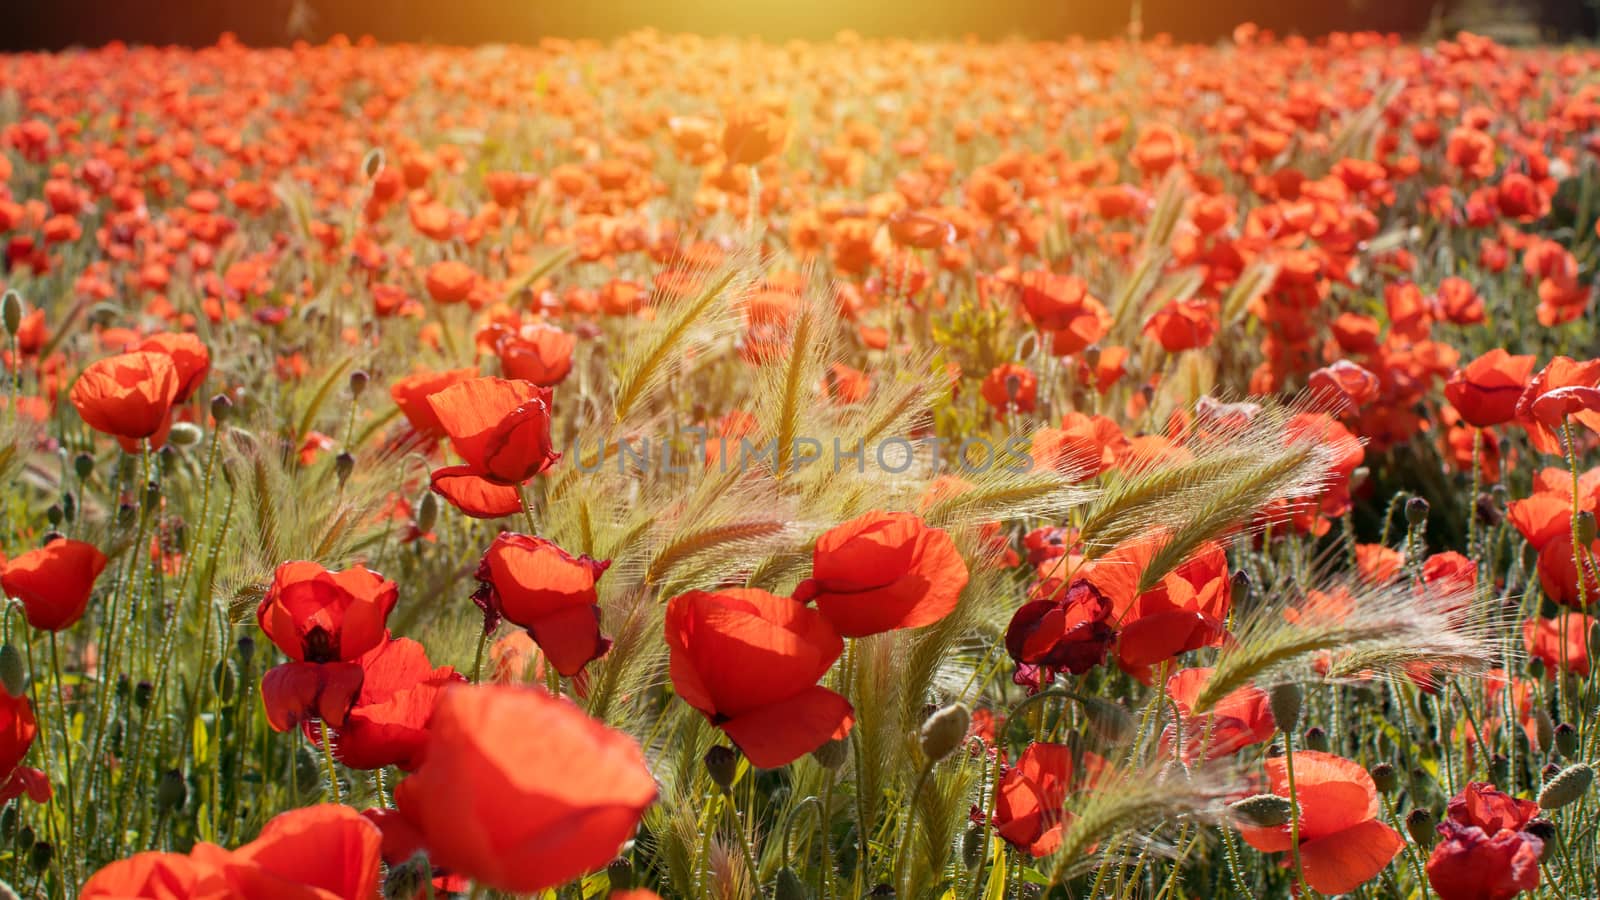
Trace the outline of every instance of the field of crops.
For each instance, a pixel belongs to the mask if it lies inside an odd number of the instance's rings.
[[[1322,897],[1569,900],[1600,893],[1599,689],[1600,603],[1600,336],[1591,282],[1600,250],[1600,51],[1504,47],[1470,34],[1424,46],[1373,34],[1285,39],[1242,25],[1226,44],[835,41],[783,44],[638,33],[618,40],[454,49],[345,40],[280,49],[123,47],[0,57],[0,362],[0,588],[0,897],[651,900],[1046,900]]]

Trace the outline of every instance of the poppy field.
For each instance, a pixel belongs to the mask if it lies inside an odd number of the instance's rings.
[[[1591,285],[1600,247],[1600,50],[1505,46],[1471,34],[1423,44],[1371,33],[1285,38],[1245,25],[1216,47],[1135,35],[1111,42],[764,41],[636,33],[612,41],[456,48],[337,38],[313,47],[128,47],[0,56],[0,356],[8,377],[0,393],[0,897],[999,900],[1246,897],[1577,898],[1600,894],[1599,722],[1600,332]]]

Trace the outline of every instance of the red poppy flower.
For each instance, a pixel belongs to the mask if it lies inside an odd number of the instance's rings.
[[[1029,745],[1005,773],[996,788],[994,813],[992,823],[1001,839],[1037,858],[1049,855],[1059,849],[1064,833],[1074,816],[1065,809],[1066,799],[1074,790],[1091,785],[1102,776],[1106,768],[1105,761],[1093,753],[1085,752],[1082,757],[1083,773],[1075,773],[1072,749],[1066,745],[1036,742]]]
[[[0,566],[0,585],[8,595],[22,601],[29,626],[52,632],[64,630],[77,622],[84,614],[96,580],[107,564],[107,558],[92,544],[64,538],[54,540],[42,547],[25,552]]]
[[[1539,813],[1538,803],[1514,798],[1485,783],[1472,782],[1448,803],[1448,818],[1437,827],[1444,839],[1433,850],[1426,867],[1429,881],[1442,900],[1509,900],[1523,891],[1535,890],[1539,883],[1539,859],[1543,849],[1543,840],[1522,830]]]
[[[754,165],[780,151],[786,139],[788,127],[786,120],[780,115],[764,108],[749,106],[727,111],[720,143],[728,162],[737,165]]]
[[[1363,367],[1347,360],[1339,360],[1331,364],[1313,371],[1308,378],[1308,385],[1312,394],[1334,411],[1341,413],[1352,413],[1377,399],[1380,388],[1379,378]]]
[[[575,335],[550,326],[535,326],[504,336],[496,342],[495,351],[506,377],[525,381],[541,386],[552,387],[566,379],[572,368],[572,356],[576,341]]]
[[[128,453],[136,451],[140,440],[150,439],[153,446],[161,444],[170,425],[169,415],[180,389],[180,376],[172,358],[164,352],[136,351],[102,359],[88,366],[74,384],[70,393],[70,400],[86,424],[97,431],[116,437]]]
[[[1167,680],[1166,691],[1177,709],[1182,730],[1182,753],[1185,763],[1191,764],[1199,758],[1217,759],[1232,755],[1245,748],[1271,740],[1276,730],[1267,694],[1252,685],[1246,685],[1231,692],[1215,703],[1208,712],[1197,714],[1193,712],[1194,703],[1214,672],[1212,668],[1189,668],[1178,671]],[[1178,735],[1174,726],[1168,725],[1162,736],[1162,747],[1171,748]]]
[[[843,643],[824,615],[794,600],[756,589],[733,589],[713,593],[696,591],[673,598],[666,609],[665,632],[670,652],[670,675],[677,694],[719,728],[761,769],[784,766],[828,741],[846,736],[854,721],[854,710],[844,697],[816,683],[842,653]]]
[[[420,764],[428,733],[428,728],[438,699],[449,685],[466,681],[451,666],[433,668],[422,644],[407,638],[395,638],[379,645],[356,661],[362,670],[360,689],[334,743],[335,756],[349,768],[369,770],[393,765],[410,772]],[[321,735],[313,732],[307,735],[315,742]]]
[[[430,296],[437,302],[443,304],[453,304],[467,300],[478,284],[479,276],[471,267],[457,260],[443,260],[430,266],[425,275],[425,284]]]
[[[343,728],[362,688],[364,669],[356,662],[332,662],[320,663],[291,661],[273,667],[263,674],[260,689],[263,705],[269,724],[275,731],[286,732],[309,722],[320,721],[335,729]]]
[[[397,809],[417,831],[435,864],[498,890],[522,894],[540,892],[600,868],[615,857],[657,795],[657,788],[635,740],[594,720],[568,702],[535,689],[517,687],[459,686],[447,690],[435,710],[424,763],[394,789]]]
[[[1036,402],[1037,378],[1028,367],[1013,363],[1008,363],[997,367],[988,374],[983,381],[980,390],[982,396],[989,405],[1003,415],[1012,410],[1025,413],[1033,411]]]
[[[488,518],[509,515],[521,507],[517,486],[553,465],[562,456],[552,448],[550,390],[527,382],[485,377],[460,382],[426,398],[452,446],[466,464],[435,469],[432,475],[432,488],[470,516]]]
[[[1600,539],[1591,543],[1582,555],[1583,586],[1580,592],[1578,561],[1575,557],[1572,533],[1569,527],[1561,529],[1557,538],[1549,541],[1540,549],[1537,560],[1540,587],[1548,598],[1561,605],[1576,608],[1595,603],[1600,597]]]
[[[53,792],[48,776],[39,770],[21,765],[37,734],[37,723],[27,696],[13,697],[5,690],[0,690],[0,804],[6,803],[25,793],[36,803],[48,802]]]
[[[860,637],[900,628],[915,628],[935,623],[951,613],[968,581],[968,569],[950,536],[942,529],[930,528],[916,514],[873,511],[829,530],[819,538],[813,551],[813,576],[796,587],[794,598],[803,603],[815,601],[818,609],[843,637]]]
[[[167,332],[149,336],[138,346],[137,350],[163,353],[170,358],[177,372],[178,388],[174,402],[180,404],[191,398],[200,387],[210,370],[211,361],[208,349],[195,334]]]
[[[1154,665],[1200,647],[1220,645],[1226,635],[1225,622],[1231,602],[1231,586],[1225,553],[1219,544],[1209,543],[1198,550],[1151,589],[1142,593],[1118,616],[1114,608],[1112,625],[1118,630],[1117,655],[1120,668],[1147,682]],[[1136,569],[1125,567],[1136,579],[1143,566]]]
[[[447,431],[428,402],[428,397],[456,384],[469,380],[478,375],[474,367],[434,372],[422,372],[398,379],[390,386],[391,397],[411,426],[419,435],[429,438],[444,437]]]
[[[1553,618],[1529,618],[1523,622],[1523,636],[1525,648],[1529,655],[1540,660],[1553,672],[1570,671],[1584,678],[1589,674],[1590,662],[1588,655],[1589,635],[1596,621],[1592,616],[1576,612],[1564,612]]]
[[[259,625],[278,648],[292,660],[316,663],[356,660],[386,639],[385,623],[398,598],[397,584],[360,565],[334,573],[314,562],[300,561],[280,564],[256,612]]]
[[[1600,386],[1600,358],[1580,363],[1568,357],[1560,356],[1554,358],[1532,378],[1516,403],[1516,417],[1528,431],[1530,442],[1542,453],[1561,453],[1560,420],[1570,413],[1574,422],[1595,431],[1600,431],[1600,409],[1591,408],[1585,401],[1587,394],[1570,392],[1557,393],[1555,399],[1539,404],[1546,396],[1563,388]]]
[[[1118,426],[1109,417],[1071,412],[1064,416],[1061,428],[1041,428],[1033,436],[1030,453],[1035,465],[1062,473],[1075,481],[1083,481],[1101,474],[1112,467],[1127,445],[1127,440]]]
[[[1024,312],[1037,328],[1051,332],[1087,330],[1087,334],[1100,333],[1084,342],[1085,347],[1101,339],[1108,328],[1097,327],[1110,318],[1102,303],[1089,293],[1087,282],[1078,276],[1056,274],[1043,270],[1034,270],[1006,279],[1004,283],[1016,290]]]
[[[1107,621],[1112,612],[1112,604],[1100,589],[1085,579],[1074,579],[1066,589],[1049,598],[1032,601],[1016,611],[1007,629],[1005,640],[1008,653],[1020,668],[1013,680],[1035,688],[1054,679],[1057,672],[1063,670],[1080,675],[1103,663],[1108,649],[1117,635]]]
[[[601,634],[596,582],[611,564],[584,556],[574,557],[549,540],[503,531],[483,555],[476,576],[483,586],[473,597],[485,610],[486,630],[492,630],[502,617],[527,629],[555,668],[564,676],[576,676],[591,661],[604,655],[612,643]]]
[[[1299,853],[1305,880],[1310,887],[1324,894],[1346,894],[1373,878],[1404,848],[1405,842],[1395,830],[1377,819],[1380,810],[1376,787],[1367,769],[1350,760],[1317,751],[1299,751],[1294,754],[1296,796],[1300,807]],[[1246,842],[1261,852],[1286,851],[1292,847],[1291,827],[1287,824],[1270,828],[1240,827],[1240,834]],[[1265,761],[1272,794],[1289,797],[1285,757],[1277,757]]]
[[[326,804],[287,811],[268,822],[255,840],[233,851],[208,843],[197,844],[189,854],[146,852],[111,864],[96,872],[83,886],[78,896],[87,900],[226,898],[233,900],[370,900],[379,890],[381,833],[371,822],[349,807]]]

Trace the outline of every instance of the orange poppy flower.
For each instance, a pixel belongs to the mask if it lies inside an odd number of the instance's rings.
[[[937,622],[954,610],[968,581],[968,569],[952,538],[943,530],[929,527],[914,514],[872,511],[823,533],[813,549],[813,576],[797,585],[793,598],[805,604],[813,601],[839,634],[846,637],[860,637],[896,629],[921,627]]]
[[[1577,423],[1591,430],[1600,431],[1600,411],[1595,402],[1584,402],[1589,395],[1560,391],[1565,388],[1600,388],[1600,359],[1578,362],[1566,356],[1556,356],[1534,376],[1516,403],[1516,417],[1527,430],[1530,441],[1537,450],[1544,453],[1561,453],[1563,447],[1560,435],[1560,425],[1568,415]],[[1577,401],[1568,405],[1568,396]]]
[[[1502,424],[1514,419],[1519,399],[1526,388],[1536,360],[1533,355],[1515,356],[1499,347],[1480,356],[1453,374],[1444,387],[1445,396],[1467,422],[1481,428]]]
[[[471,267],[457,260],[443,260],[430,266],[425,275],[424,281],[430,297],[440,304],[453,304],[467,300],[478,284],[479,276]]]
[[[171,356],[166,353],[145,350],[121,354],[100,360],[87,367],[74,384],[69,398],[87,425],[99,432],[116,437],[126,451],[135,453],[141,440],[149,439],[154,448],[162,444],[170,424],[169,414],[180,389],[180,376]]]
[[[551,391],[528,382],[486,377],[460,382],[428,396],[427,401],[464,465],[444,467],[432,472],[432,488],[469,516],[491,518],[508,515],[520,508],[518,485],[553,465],[562,456],[552,448],[550,403]]]
[[[1377,876],[1405,846],[1404,838],[1378,818],[1380,810],[1376,787],[1369,772],[1358,763],[1325,752],[1298,751],[1294,755],[1296,797],[1300,808],[1299,857],[1307,885],[1328,895],[1348,893]],[[1291,827],[1287,824],[1269,828],[1240,826],[1241,837],[1254,848],[1267,853],[1289,850],[1292,846]],[[1265,761],[1272,794],[1289,797],[1286,758],[1278,757]]]
[[[670,675],[677,694],[726,734],[758,768],[784,766],[828,741],[846,736],[854,722],[854,709],[844,697],[816,683],[842,653],[843,642],[822,614],[794,600],[755,589],[736,588],[715,592],[694,591],[671,599],[666,612],[665,633],[670,652]]]
[[[96,580],[108,563],[107,557],[93,544],[61,538],[19,555],[0,566],[0,583],[6,594],[23,602],[27,622],[34,628],[55,632],[70,627],[83,617]]]
[[[433,372],[429,371],[421,372],[398,379],[390,387],[391,397],[413,429],[419,435],[429,438],[443,437],[446,432],[433,408],[427,401],[429,396],[461,382],[475,378],[478,373],[474,367]]]
[[[1165,688],[1178,713],[1178,723],[1182,729],[1182,756],[1187,765],[1201,758],[1218,759],[1232,755],[1245,748],[1270,741],[1276,732],[1276,725],[1271,715],[1269,698],[1265,692],[1251,685],[1240,687],[1218,700],[1206,713],[1194,714],[1194,703],[1214,672],[1212,668],[1189,668],[1178,671],[1167,680]],[[1162,735],[1163,754],[1169,752],[1177,736],[1175,725],[1168,725]]]
[[[166,354],[172,361],[178,375],[178,387],[174,403],[181,404],[193,396],[199,388],[209,372],[211,363],[209,351],[196,335],[185,333],[162,333],[148,337],[136,347],[140,351],[148,351]]]
[[[541,386],[552,387],[566,379],[572,368],[572,356],[576,341],[575,335],[550,326],[533,326],[505,336],[497,341],[494,349],[506,377],[525,381]]]
[[[543,891],[605,866],[634,833],[646,809],[656,800],[657,787],[633,738],[593,720],[567,701],[527,687],[456,686],[447,690],[435,709],[423,764],[394,789],[398,813],[417,831],[434,864],[495,889],[524,895]]]

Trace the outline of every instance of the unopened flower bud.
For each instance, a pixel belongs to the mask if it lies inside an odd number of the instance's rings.
[[[1293,808],[1290,799],[1273,794],[1258,794],[1235,802],[1229,805],[1229,811],[1237,821],[1252,827],[1267,828],[1288,824],[1292,815]]]
[[[626,858],[618,857],[610,862],[606,868],[610,889],[614,891],[621,891],[630,890],[635,884],[634,872],[632,866]]]
[[[1576,529],[1574,533],[1578,542],[1584,546],[1592,545],[1596,539],[1596,519],[1594,513],[1584,509],[1576,515]]]
[[[24,312],[24,304],[20,294],[14,290],[7,290],[0,299],[0,319],[3,319],[3,324],[8,335],[14,338],[19,334],[22,319]]]
[[[824,743],[811,753],[814,760],[820,765],[829,770],[838,770],[846,761],[848,754],[848,744],[843,740],[834,739]]]
[[[1330,748],[1330,742],[1326,731],[1319,726],[1314,726],[1305,732],[1303,740],[1306,749],[1321,752],[1328,752]]]
[[[976,824],[970,824],[962,836],[961,852],[962,862],[965,868],[970,871],[976,868],[982,859],[984,835],[982,827]]]
[[[1405,503],[1405,514],[1408,524],[1413,527],[1421,526],[1426,522],[1430,509],[1429,501],[1419,496],[1413,496]]]
[[[737,774],[738,758],[733,748],[717,744],[707,751],[703,759],[706,770],[714,783],[726,792],[730,790]]]
[[[382,897],[386,900],[412,900],[426,891],[428,882],[432,879],[432,866],[426,854],[419,851],[402,863],[391,867],[382,885]]]
[[[85,453],[80,453],[74,459],[73,465],[75,473],[80,481],[86,481],[93,475],[95,464],[94,458],[91,454]]]
[[[1542,810],[1556,810],[1579,800],[1590,788],[1594,779],[1594,770],[1586,763],[1576,763],[1564,769],[1546,783],[1540,791],[1537,800]]]
[[[189,422],[178,422],[173,424],[169,432],[168,442],[173,446],[184,447],[194,446],[203,439],[203,432],[199,425]]]
[[[151,682],[142,680],[135,685],[133,693],[133,699],[135,706],[141,709],[147,709],[153,697],[154,688]]]
[[[15,836],[18,819],[17,804],[8,804],[0,814],[0,839],[9,840]]]
[[[212,399],[210,403],[211,414],[216,423],[220,425],[226,422],[232,415],[234,403],[224,394],[217,394]]]
[[[335,473],[341,487],[345,484],[353,471],[355,464],[355,457],[347,451],[341,451],[335,459]]]
[[[808,892],[796,872],[790,866],[785,866],[778,871],[774,887],[774,900],[809,900]]]
[[[26,665],[22,655],[15,646],[8,643],[0,646],[0,684],[9,696],[16,698],[22,697],[27,688],[27,678]]]
[[[1525,667],[1527,672],[1530,677],[1536,680],[1542,680],[1546,672],[1546,668],[1542,659],[1536,657],[1528,660]]]
[[[64,512],[60,504],[53,504],[46,509],[46,517],[47,521],[53,529],[59,527],[64,516]]]
[[[1370,772],[1377,790],[1385,794],[1392,794],[1398,787],[1398,775],[1393,765],[1386,763],[1379,763],[1371,768]]]
[[[358,399],[362,394],[366,388],[370,380],[370,376],[366,371],[357,369],[349,377],[348,385],[352,397]]]
[[[384,169],[386,161],[385,154],[381,147],[373,147],[363,156],[362,167],[363,174],[370,181],[376,179]]]
[[[1275,721],[1279,729],[1288,732],[1294,730],[1298,722],[1303,696],[1302,690],[1298,684],[1290,682],[1273,686],[1269,694],[1269,705]]]
[[[248,666],[252,659],[255,651],[256,645],[254,638],[247,634],[240,637],[236,643],[236,647],[238,655],[242,664]]]
[[[1479,523],[1488,528],[1497,527],[1503,520],[1503,513],[1502,508],[1491,493],[1479,493],[1474,506],[1476,515]]]
[[[176,769],[169,769],[160,776],[155,794],[156,807],[159,812],[170,812],[181,810],[187,799],[187,786],[181,772]]]
[[[18,852],[23,853],[30,851],[36,840],[36,834],[33,828],[29,825],[25,825],[16,833],[16,845]]]
[[[1577,756],[1579,747],[1579,736],[1577,730],[1572,724],[1564,722],[1554,727],[1552,734],[1553,746],[1566,758],[1573,758]],[[1545,740],[1545,736],[1541,730],[1540,740],[1542,747],[1550,747],[1552,743]],[[1549,721],[1548,713],[1540,708],[1539,712],[1544,713],[1543,720]]]
[[[1432,847],[1438,838],[1435,830],[1437,823],[1435,816],[1426,808],[1415,808],[1406,816],[1405,823],[1406,830],[1416,844],[1426,849]]]
[[[940,760],[952,753],[961,743],[966,736],[970,723],[970,712],[965,705],[957,703],[936,711],[924,721],[920,734],[920,746],[924,757],[930,761]]]
[[[1252,586],[1250,577],[1247,571],[1241,569],[1234,571],[1230,578],[1230,593],[1231,605],[1236,607],[1248,600]]]
[[[419,499],[415,509],[414,518],[417,529],[424,533],[430,532],[437,519],[439,508],[437,496],[430,491],[422,495]]]
[[[38,875],[48,871],[54,861],[55,851],[54,845],[47,841],[41,841],[33,844],[28,855],[28,863],[31,870]]]
[[[220,700],[225,704],[231,702],[235,694],[238,682],[238,674],[232,661],[224,658],[214,667],[212,675],[215,689]]]

